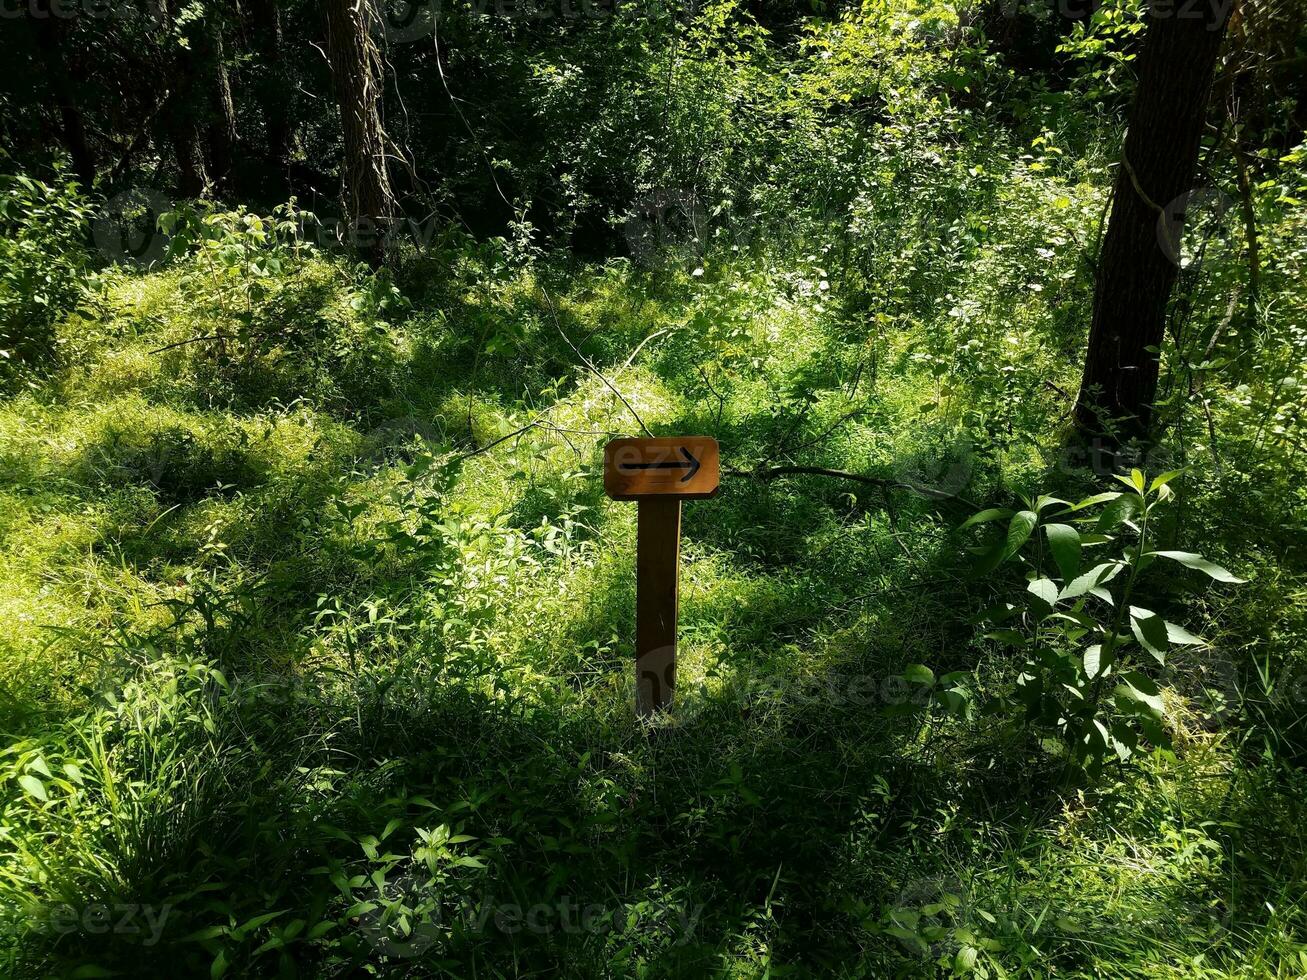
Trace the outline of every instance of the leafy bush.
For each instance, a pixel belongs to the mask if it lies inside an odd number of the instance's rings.
[[[1127,761],[1144,745],[1169,746],[1164,699],[1156,678],[1173,646],[1203,645],[1201,637],[1138,604],[1142,573],[1159,564],[1178,563],[1226,584],[1245,581],[1195,553],[1156,548],[1162,509],[1174,497],[1169,484],[1180,472],[1168,472],[1150,480],[1138,469],[1118,478],[1128,489],[1095,494],[1073,504],[1047,495],[1023,500],[1024,509],[989,508],[971,516],[962,527],[1007,519],[1007,532],[983,552],[976,571],[987,575],[1009,561],[1026,569],[1027,588],[1019,601],[1002,603],[982,618],[995,629],[986,637],[1016,647],[1026,658],[1016,683],[1016,695],[1032,723],[1059,736],[1077,763],[1096,773],[1110,754]]]
[[[53,186],[20,174],[0,177],[0,383],[12,383],[23,369],[58,364],[59,354],[55,323],[80,307],[87,298],[91,265],[86,239],[91,209],[71,179]]]

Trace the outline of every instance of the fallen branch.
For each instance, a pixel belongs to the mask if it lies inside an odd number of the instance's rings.
[[[165,345],[147,352],[152,355],[158,354],[189,345],[204,342],[229,339],[226,334],[218,334],[204,335],[190,338]]]
[[[881,488],[894,488],[908,490],[933,499],[955,502],[978,510],[978,505],[964,497],[938,489],[924,486],[906,480],[877,477],[828,468],[811,466],[775,466],[748,470],[726,469],[721,475],[731,477],[746,477],[767,481],[788,476],[817,476],[847,480]]]

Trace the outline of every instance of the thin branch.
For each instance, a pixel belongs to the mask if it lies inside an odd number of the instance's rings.
[[[977,509],[978,505],[964,497],[941,490],[903,480],[877,477],[828,468],[811,466],[775,466],[749,470],[725,469],[721,475],[731,477],[746,477],[767,481],[788,476],[818,476],[846,480],[880,488],[894,488],[908,490],[933,499],[958,503]]]
[[[824,430],[820,434],[788,451],[791,456],[820,444],[833,435],[836,430],[843,425],[854,420],[868,411],[869,407],[864,405],[844,414]]]
[[[542,414],[529,423],[475,450],[451,458],[445,465],[464,461],[481,455],[509,440],[522,435],[530,430],[539,426],[545,420],[546,416]]]
[[[586,367],[607,386],[632,415],[646,435],[652,438],[653,434],[646,424],[621,392],[583,353],[571,340],[562,328],[551,296],[543,284],[540,288],[542,294],[545,298],[551,314],[552,319],[557,331],[568,346]]]
[[[194,337],[172,343],[147,352],[152,355],[161,353],[188,345],[207,341],[222,340],[227,339],[226,335],[219,333]]]
[[[666,328],[649,335],[635,348],[619,370],[619,372],[629,368],[643,348],[653,340],[659,337],[670,333],[672,328]]]
[[[715,429],[720,430],[722,416],[724,409],[725,397],[717,391],[701,364],[697,370],[709,391],[717,400],[717,408],[715,420]]]

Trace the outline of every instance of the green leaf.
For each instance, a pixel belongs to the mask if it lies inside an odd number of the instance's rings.
[[[1027,590],[1041,600],[1050,608],[1055,604],[1058,598],[1058,586],[1049,578],[1039,578],[1029,583]]]
[[[984,634],[984,638],[994,640],[1012,646],[1020,646],[1024,644],[1025,638],[1019,631],[1011,629],[1001,629]]]
[[[233,935],[238,938],[241,938],[248,935],[255,930],[282,915],[285,914],[286,910],[280,910],[259,915],[252,918],[233,930]]]
[[[972,972],[977,964],[978,952],[974,947],[964,946],[956,954],[954,960],[954,971],[960,974],[964,974]]]
[[[1109,605],[1115,605],[1115,601],[1110,591],[1104,587],[1100,586],[1096,586],[1089,589],[1087,594],[1098,598]]]
[[[319,922],[309,929],[305,936],[306,941],[311,941],[319,938],[324,935],[332,929],[337,927],[338,923],[328,920],[324,920]]]
[[[1149,492],[1155,492],[1186,471],[1182,468],[1164,473],[1153,479],[1149,487]]]
[[[1164,665],[1169,645],[1166,624],[1162,618],[1148,610],[1132,606],[1129,611],[1132,631],[1142,647],[1150,653],[1159,665]]]
[[[1188,567],[1200,570],[1216,581],[1234,584],[1242,584],[1248,580],[1235,576],[1226,569],[1196,554],[1180,551],[1154,551],[1147,554],[1168,558]]]
[[[17,778],[19,782],[28,793],[36,797],[42,801],[48,801],[48,795],[45,787],[41,780],[36,777],[29,774],[25,774]]]
[[[1118,562],[1108,562],[1099,564],[1076,578],[1063,588],[1059,595],[1059,599],[1076,598],[1109,581],[1121,571],[1122,565]]]
[[[1096,529],[1101,532],[1108,532],[1129,520],[1139,512],[1142,504],[1142,498],[1133,494],[1121,494],[1102,511],[1097,522]]]
[[[1116,688],[1117,697],[1139,704],[1159,718],[1164,716],[1164,705],[1158,688],[1152,680],[1137,672],[1132,671],[1122,675],[1123,683]]]
[[[921,664],[912,664],[905,668],[903,672],[904,679],[910,682],[928,686],[933,685],[935,680],[934,672],[928,667]]]
[[[1079,572],[1082,546],[1079,531],[1067,524],[1047,524],[1044,528],[1051,552],[1064,582],[1070,582]]]
[[[991,508],[978,512],[970,517],[960,525],[958,529],[961,530],[973,525],[998,519],[1003,519],[1008,517],[1013,513],[1010,509],[1000,508]]]
[[[1085,498],[1075,504],[1070,506],[1067,510],[1059,512],[1055,517],[1079,511],[1098,504],[1115,500],[1123,495],[1119,492],[1113,491],[1108,491]]]
[[[1037,515],[1031,511],[1025,510],[1015,514],[1010,522],[1003,551],[1002,560],[1006,560],[1016,554],[1029,538],[1038,521]]]
[[[205,927],[187,934],[181,938],[183,942],[190,941],[201,942],[213,939],[226,934],[230,932],[230,926],[218,924]]]
[[[1094,644],[1086,649],[1083,656],[1083,663],[1086,676],[1091,680],[1097,678],[1102,668],[1101,659],[1101,655],[1102,649],[1100,644]]]
[[[1206,642],[1202,638],[1191,633],[1184,628],[1166,621],[1165,625],[1169,642],[1175,645],[1200,645]]]

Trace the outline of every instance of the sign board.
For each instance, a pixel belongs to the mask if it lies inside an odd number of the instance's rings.
[[[654,496],[684,499],[705,499],[717,494],[720,478],[719,446],[715,438],[681,437],[614,440],[606,446],[604,477],[605,489],[609,497],[621,501],[632,501]]]
[[[607,495],[618,501],[638,501],[636,573],[636,714],[643,719],[671,709],[676,682],[677,634],[681,500],[713,497],[719,489],[720,463],[718,442],[708,437],[617,439],[606,446],[604,480]]]

